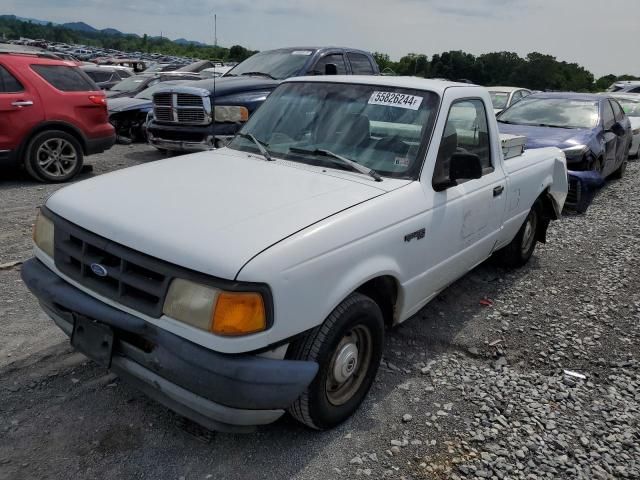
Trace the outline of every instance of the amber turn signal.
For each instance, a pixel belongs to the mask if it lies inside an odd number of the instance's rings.
[[[258,293],[246,292],[221,292],[217,299],[210,328],[211,332],[218,335],[229,336],[237,336],[260,332],[266,329],[266,315],[264,303],[262,296]]]

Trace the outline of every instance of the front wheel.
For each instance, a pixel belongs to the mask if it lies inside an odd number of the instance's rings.
[[[526,264],[532,256],[536,246],[538,229],[541,221],[541,206],[539,201],[536,201],[528,214],[524,223],[510,244],[505,247],[498,252],[498,256],[501,263],[508,268],[517,268]]]
[[[381,309],[371,298],[356,292],[347,297],[329,316],[322,325],[316,328],[291,346],[289,358],[317,362],[320,368],[313,381],[289,409],[289,413],[300,422],[312,428],[323,430],[336,426],[348,418],[356,411],[372,385],[381,360],[384,340],[384,323]]]

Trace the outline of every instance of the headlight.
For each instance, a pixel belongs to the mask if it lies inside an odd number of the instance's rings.
[[[261,294],[256,292],[228,292],[204,285],[181,279],[174,279],[171,284],[164,304],[163,313],[170,317],[203,330],[222,336],[237,336],[260,332],[266,329],[266,312],[263,298]]]
[[[242,106],[215,106],[214,110],[215,114],[215,122],[246,122],[249,117],[249,113],[247,108]]]
[[[578,145],[563,149],[567,160],[571,160],[575,161],[582,160],[583,156],[589,151],[589,147],[585,145]]]
[[[33,238],[35,245],[39,247],[42,251],[51,257],[54,257],[54,226],[52,221],[39,212],[36,219],[33,229]]]

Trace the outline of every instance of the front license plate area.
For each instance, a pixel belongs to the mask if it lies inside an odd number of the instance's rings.
[[[74,315],[74,326],[71,341],[72,346],[91,359],[103,366],[109,369],[111,362],[114,336],[112,328],[108,326],[83,316],[78,315]]]

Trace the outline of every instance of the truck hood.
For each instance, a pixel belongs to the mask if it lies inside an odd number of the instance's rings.
[[[183,156],[125,169],[74,184],[59,191],[49,198],[46,204],[51,211],[79,226],[115,242],[152,256],[190,269],[221,278],[234,279],[242,266],[258,253],[287,237],[325,218],[382,194],[398,182],[391,180],[378,183],[360,175],[325,172],[318,168],[280,160],[269,162],[260,157],[228,149],[222,149]]]
[[[580,144],[588,145],[596,135],[596,131],[589,129],[571,129],[533,126],[523,125],[514,125],[498,123],[500,133],[523,135],[527,137],[526,148],[536,148],[555,147],[563,149]]]
[[[190,87],[200,88],[208,90],[213,94],[215,90],[215,97],[220,97],[250,91],[270,91],[276,88],[281,82],[277,80],[273,80],[263,77],[254,76],[228,77],[223,76],[215,79],[208,79],[191,82],[187,85]]]
[[[120,97],[118,98],[112,98],[107,101],[107,103],[109,114],[132,110],[150,110],[153,106],[152,101],[146,99],[131,97]]]

